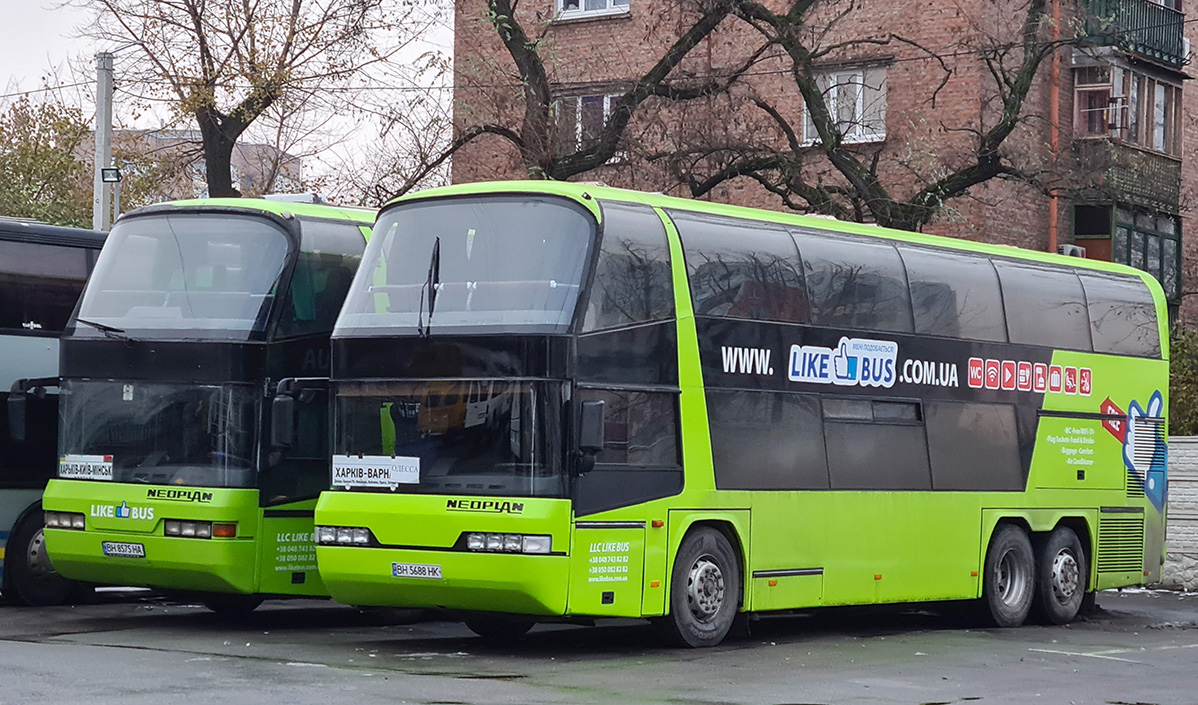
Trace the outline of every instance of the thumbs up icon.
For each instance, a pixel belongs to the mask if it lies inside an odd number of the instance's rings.
[[[839,384],[852,384],[857,378],[857,372],[858,360],[848,352],[847,348],[848,338],[841,338],[838,349],[832,354],[834,381]]]
[[[116,518],[130,518],[130,509],[125,501],[121,501],[123,502],[116,508]]]

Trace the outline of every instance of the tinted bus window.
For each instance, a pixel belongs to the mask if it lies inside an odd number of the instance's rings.
[[[414,332],[428,325],[430,331],[565,332],[573,319],[595,228],[593,215],[564,198],[488,196],[402,203],[381,213],[359,273],[339,320],[339,329],[361,335],[392,335],[398,330]],[[429,296],[430,286],[436,288],[435,307]]]
[[[247,339],[264,331],[289,251],[288,239],[283,231],[265,218],[241,215],[189,214],[156,214],[124,219],[113,228],[80,306],[80,318],[131,331],[142,337],[161,336],[192,337],[202,330],[204,338]]]
[[[583,326],[584,331],[602,330],[637,323],[661,320],[672,317],[674,308],[669,252],[664,226],[655,211],[648,207],[606,202],[602,204],[603,230],[596,269]]]
[[[676,395],[672,393],[586,389],[579,395],[583,401],[604,401],[605,433],[604,449],[595,457],[598,465],[624,465],[636,467],[675,467],[679,465]]]
[[[1000,276],[1010,342],[1078,350],[1091,350],[1090,323],[1081,282],[1072,271],[1021,264],[1003,260],[995,260],[994,264]]]
[[[62,332],[84,287],[88,274],[87,249],[32,243],[0,240],[0,328],[21,331]]]
[[[281,338],[331,332],[361,259],[365,244],[364,238],[358,226],[307,220],[301,224],[301,249],[278,325],[277,336]]]
[[[902,262],[894,246],[885,243],[836,237],[809,231],[792,231],[803,261],[805,282],[809,297],[812,323],[820,326],[912,333],[913,329],[911,302]]]
[[[916,334],[1005,342],[1007,337],[1001,294],[997,274],[989,260],[981,257],[915,248],[903,248],[900,253],[906,268],[913,308],[915,330]]]
[[[715,478],[718,489],[792,490],[799,489],[829,489],[827,459],[825,452],[819,399],[816,395],[728,390],[707,390],[707,401]]]
[[[670,216],[677,226],[683,244],[695,314],[745,319],[802,323],[808,322],[807,298],[802,279],[802,266],[793,241],[784,229],[756,223],[670,211]]]
[[[1160,337],[1155,305],[1150,292],[1143,282],[1133,278],[1079,271],[1078,276],[1082,283],[1087,301],[1094,352],[1159,358],[1161,354]]]
[[[1020,464],[1015,407],[1010,405],[931,401],[925,403],[926,420],[929,443],[933,488],[937,490],[964,491],[1001,490],[1015,491],[1024,489],[1024,481]]]

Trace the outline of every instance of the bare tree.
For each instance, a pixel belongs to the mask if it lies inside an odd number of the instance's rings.
[[[119,63],[118,85],[133,87],[148,100],[166,102],[177,112],[194,120],[200,131],[209,196],[238,196],[231,174],[231,155],[235,144],[251,125],[276,107],[286,115],[296,115],[304,96],[347,83],[362,70],[392,58],[420,32],[422,14],[416,4],[387,0],[292,0],[288,2],[262,2],[258,0],[67,0],[67,4],[93,11],[93,21],[82,33],[105,44],[136,42],[141,50]]]
[[[658,152],[650,158],[669,163],[671,171],[692,195],[700,196],[733,179],[751,178],[792,209],[830,214],[842,219],[872,220],[884,226],[917,230],[940,214],[946,202],[993,178],[1013,179],[1046,188],[1050,175],[1038,163],[1020,163],[1009,147],[1020,126],[1037,117],[1028,107],[1029,96],[1048,57],[1066,42],[1052,40],[1047,0],[985,0],[990,22],[978,18],[951,46],[928,47],[866,19],[873,6],[860,0],[790,0],[783,8],[757,0],[737,0],[736,14],[756,32],[765,56],[781,65],[779,72],[801,96],[801,112],[789,111],[790,97],[748,85],[734,95],[732,112],[756,112],[744,120],[754,126],[731,131],[723,124],[676,150]],[[894,140],[855,139],[878,126],[861,123],[872,118],[837,109],[837,96],[869,90],[869,78],[838,79],[834,69],[882,55],[889,61],[919,61],[932,76],[923,107],[929,123],[923,134],[937,134],[922,145],[912,128],[905,144],[896,145]],[[968,120],[936,115],[937,97],[965,69],[976,73],[981,109]]]
[[[661,17],[681,18],[675,31],[662,22],[655,40],[663,46],[660,54],[645,63],[636,77],[619,79],[607,87],[614,93],[598,127],[584,139],[573,139],[573,116],[557,115],[565,85],[554,76],[557,57],[552,35],[555,17],[532,7],[518,11],[518,0],[488,0],[477,7],[495,33],[505,53],[496,57],[483,52],[469,57],[458,56],[453,135],[442,150],[428,154],[396,193],[413,186],[442,167],[446,158],[483,136],[505,141],[519,153],[520,169],[530,178],[567,179],[603,166],[626,152],[628,132],[633,116],[653,99],[660,104],[693,100],[725,91],[756,60],[751,56],[740,69],[719,77],[703,76],[681,69],[688,56],[727,19],[735,7],[734,0],[683,0],[653,8]],[[673,36],[672,41],[660,42],[662,36]]]

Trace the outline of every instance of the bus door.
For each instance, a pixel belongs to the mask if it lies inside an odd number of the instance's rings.
[[[600,409],[602,418],[601,441],[593,463],[582,469],[574,484],[575,529],[573,536],[571,596],[570,611],[616,616],[662,614],[664,610],[664,591],[659,588],[666,584],[668,532],[664,529],[665,510],[644,506],[646,502],[672,496],[682,491],[683,479],[678,440],[678,392],[667,389],[613,389],[587,388],[578,390],[578,416]]]
[[[292,433],[285,443],[276,444],[273,439],[260,483],[261,533],[263,540],[259,542],[259,592],[278,594],[326,595],[317,570],[313,531],[316,500],[328,484],[328,441],[327,380],[314,380],[310,386],[304,386],[310,380],[297,380],[287,396],[291,403],[287,416],[293,420]],[[271,414],[282,413],[276,407]]]

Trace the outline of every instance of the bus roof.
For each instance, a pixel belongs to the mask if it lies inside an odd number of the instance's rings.
[[[1161,311],[1165,306],[1163,289],[1154,277],[1147,272],[1125,265],[1097,260],[1092,260],[1021,248],[892,229],[817,216],[781,212],[695,200],[593,184],[556,181],[527,180],[523,181],[497,181],[462,184],[434,188],[402,196],[386,204],[384,208],[417,200],[454,196],[513,194],[541,194],[569,198],[586,207],[598,220],[601,216],[596,200],[621,201],[693,212],[795,226],[831,232],[866,236],[1040,262],[1055,265],[1098,270],[1139,277],[1149,288]]]
[[[156,212],[172,208],[215,207],[264,212],[279,216],[288,213],[303,217],[345,220],[368,226],[373,224],[377,211],[372,209],[303,203],[296,203],[253,198],[209,198],[205,199],[189,199],[156,204],[132,211],[128,215]]]
[[[100,248],[104,243],[107,233],[94,230],[52,225],[37,221],[0,217],[0,239],[16,240]]]

